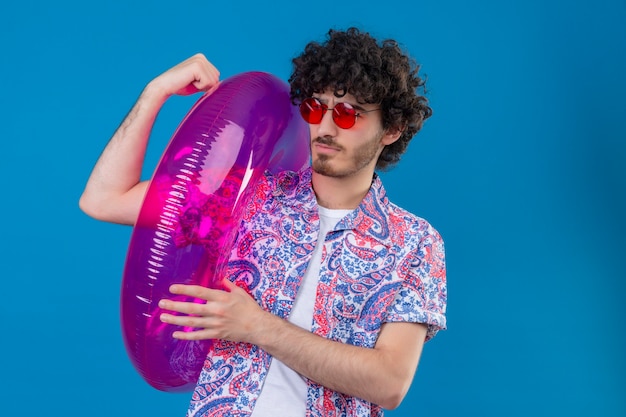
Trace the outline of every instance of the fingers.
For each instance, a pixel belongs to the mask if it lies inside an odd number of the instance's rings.
[[[165,323],[183,327],[207,330],[211,326],[213,321],[210,317],[196,316],[191,316],[183,315],[179,316],[172,314],[166,313],[162,313],[160,317],[161,321]]]
[[[195,75],[195,80],[192,84],[200,91],[207,91],[218,84],[220,74],[216,67],[210,62],[206,58],[203,54],[197,54],[190,58],[193,64],[197,64]]]
[[[172,334],[175,339],[184,340],[199,340],[216,339],[217,337],[213,335],[215,333],[207,329],[202,330],[189,332],[177,331]]]
[[[187,83],[184,87],[180,89],[177,93],[182,94],[189,92],[207,91],[219,82],[219,72],[215,66],[207,60],[205,56],[199,53],[186,60],[174,68],[174,70],[179,71]]]
[[[163,313],[160,317],[162,322],[182,327],[198,329],[193,331],[177,331],[173,332],[172,336],[177,339],[184,340],[197,340],[214,339],[219,337],[219,333],[214,328],[211,324],[211,319],[206,317],[178,316],[170,315],[172,314]]]
[[[220,74],[216,67],[210,62],[206,58],[203,54],[199,53],[173,67],[156,78],[150,83],[150,87],[155,88],[160,91],[163,96],[168,97],[174,94],[181,95],[187,95],[203,91],[208,91],[218,86]]]
[[[250,337],[257,331],[255,324],[260,320],[262,309],[248,293],[228,280],[223,280],[224,290],[212,289],[196,285],[175,284],[169,288],[173,294],[185,296],[205,301],[204,303],[176,301],[164,299],[159,302],[159,307],[172,313],[163,313],[159,316],[162,322],[175,325],[197,329],[190,332],[175,332],[174,337],[178,339],[195,340],[211,338],[242,342],[248,342]]]
[[[169,289],[172,294],[189,296],[207,301],[213,301],[211,300],[221,299],[220,295],[224,291],[212,289],[205,287],[197,285],[172,284]]]
[[[160,316],[160,320],[165,323],[183,327],[199,329],[195,331],[177,331],[173,333],[173,337],[182,340],[198,340],[216,338],[216,331],[219,315],[217,311],[212,311],[215,304],[208,304],[192,302],[181,302],[170,300],[160,300],[159,307],[164,310],[183,314],[177,315],[163,312]],[[196,294],[200,292],[195,288],[184,289],[184,294]]]
[[[200,315],[206,315],[206,304],[202,304],[194,302],[181,302],[170,300],[161,300],[159,303],[159,307],[164,310],[181,313],[183,314],[199,316]]]
[[[220,290],[215,290],[196,285],[189,285],[175,284],[170,287],[170,292],[176,295],[182,295],[205,301],[207,303],[179,301],[164,299],[159,301],[159,308],[173,312],[184,314],[184,316],[180,316],[164,313],[160,317],[162,321],[171,324],[190,327],[206,327],[210,325],[210,318],[223,316],[223,312],[220,302],[226,301],[228,294]]]
[[[223,279],[222,282],[223,286],[230,292],[231,292],[239,288],[236,284],[228,279]]]
[[[205,301],[206,303],[190,302],[184,302],[165,299],[159,301],[159,306],[161,309],[192,315],[206,315],[211,313],[210,307],[207,303],[212,301],[214,302],[223,301],[225,297],[222,290],[214,290],[200,286],[194,285],[187,285],[175,284],[170,287],[170,293],[177,295],[182,295]]]

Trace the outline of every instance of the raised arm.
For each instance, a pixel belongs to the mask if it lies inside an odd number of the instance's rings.
[[[209,90],[217,86],[219,82],[219,71],[201,54],[197,54],[175,66],[157,77],[148,84],[131,110],[108,143],[95,165],[80,199],[79,206],[88,215],[99,220],[122,224],[133,225],[137,219],[148,182],[141,180],[142,167],[151,130],[158,113],[166,100],[174,94],[186,95]]]

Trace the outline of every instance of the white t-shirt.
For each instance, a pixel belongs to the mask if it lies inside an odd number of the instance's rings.
[[[306,415],[307,386],[306,380],[300,375],[273,357],[260,395],[256,403],[251,417],[302,417]],[[321,260],[322,250],[327,233],[334,228],[338,221],[353,210],[341,210],[329,209],[319,206],[320,230],[317,242],[290,315],[288,319],[291,323],[307,330],[311,329],[317,287]]]

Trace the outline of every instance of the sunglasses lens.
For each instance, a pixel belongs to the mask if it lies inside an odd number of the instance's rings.
[[[355,125],[356,119],[356,112],[354,108],[348,104],[344,103],[338,103],[333,110],[333,119],[337,126],[344,129],[348,129]]]
[[[312,124],[316,124],[320,123],[322,119],[325,112],[324,106],[317,100],[313,98],[306,98],[300,106],[300,111],[301,115],[306,122]]]
[[[315,98],[307,98],[300,104],[300,111],[301,115],[306,122],[310,124],[319,124],[321,121],[328,107]],[[332,116],[335,124],[339,127],[345,129],[351,128],[356,123],[356,111],[350,104],[344,103],[339,103],[334,106]]]

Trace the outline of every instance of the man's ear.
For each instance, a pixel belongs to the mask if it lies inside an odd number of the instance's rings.
[[[387,129],[383,136],[381,140],[381,143],[386,146],[391,144],[398,140],[404,131],[404,127],[392,127],[388,129]]]

